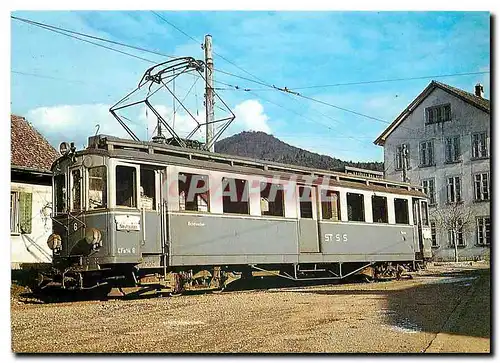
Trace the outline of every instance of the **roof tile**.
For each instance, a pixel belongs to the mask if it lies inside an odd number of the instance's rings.
[[[60,156],[55,148],[23,117],[11,114],[11,166],[23,167],[46,171],[50,170],[52,163]]]

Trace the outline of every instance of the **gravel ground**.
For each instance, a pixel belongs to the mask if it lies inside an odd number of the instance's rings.
[[[198,353],[213,352],[258,352],[262,353],[301,352],[456,352],[464,351],[490,352],[490,308],[489,267],[481,265],[468,266],[463,264],[458,266],[448,265],[432,266],[408,280],[371,283],[356,283],[279,288],[254,291],[239,291],[132,300],[86,301],[44,304],[26,303],[15,297],[11,299],[12,350],[17,353],[32,352],[180,352]],[[469,308],[481,304],[480,311]],[[471,298],[475,304],[466,304]]]

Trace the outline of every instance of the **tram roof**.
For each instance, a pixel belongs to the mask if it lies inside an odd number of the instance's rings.
[[[201,166],[207,162],[221,165],[225,165],[224,169],[231,168],[231,170],[237,169],[240,173],[249,173],[253,171],[259,174],[281,173],[288,174],[295,174],[299,176],[313,177],[321,179],[325,177],[333,179],[330,184],[361,189],[366,189],[389,192],[387,188],[398,190],[398,193],[425,197],[421,186],[379,178],[362,176],[336,171],[318,169],[263,160],[206,151],[202,150],[152,142],[130,140],[108,135],[97,135],[88,138],[88,148],[78,152],[78,154],[101,153],[118,157],[122,155],[126,157],[138,152],[147,155],[146,159],[153,160],[158,159],[162,156],[170,156],[176,158],[188,159],[190,163]]]

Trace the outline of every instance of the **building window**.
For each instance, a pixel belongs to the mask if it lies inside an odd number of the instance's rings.
[[[489,173],[482,173],[478,174],[474,174],[474,182],[475,200],[478,201],[489,200],[490,198],[489,181]]]
[[[378,223],[388,223],[387,199],[386,197],[378,196],[373,195],[375,196],[372,196],[372,208],[373,222]]]
[[[89,186],[88,201],[88,208],[90,209],[107,208],[107,185],[106,170],[106,166],[101,166],[88,169]]]
[[[436,223],[435,221],[431,221],[430,223],[431,231],[431,246],[434,247],[439,247],[437,240],[436,227]]]
[[[477,133],[472,135],[472,158],[483,158],[488,157],[487,136],[487,132],[482,132],[484,133]]]
[[[283,185],[262,182],[260,185],[261,191],[260,195],[261,215],[275,216],[279,216],[284,217],[284,194]]]
[[[433,141],[425,141],[420,143],[420,166],[430,166],[434,165],[434,148]]]
[[[136,168],[127,166],[118,165],[116,168],[116,205],[118,206],[136,208],[137,206],[136,195]]]
[[[442,105],[434,106],[426,108],[426,122],[429,123],[434,123],[447,121],[451,120],[451,105],[449,104],[444,104],[446,105]]]
[[[456,242],[457,247],[464,247],[466,246],[466,242],[464,236],[463,230],[461,227],[459,230],[455,231],[451,230],[453,229],[448,230],[448,240],[450,247],[454,247]]]
[[[435,205],[436,203],[435,184],[435,180],[436,179],[432,178],[430,179],[426,179],[422,181],[422,186],[425,194],[428,196],[430,205]]]
[[[455,176],[457,177],[449,177],[447,180],[447,202],[450,203],[454,203],[461,202],[461,181],[459,176]]]
[[[395,198],[394,201],[395,218],[396,224],[409,224],[408,199],[403,199]]]
[[[300,217],[302,218],[313,219],[312,191],[311,187],[299,186],[298,190],[299,191],[300,207]]]
[[[328,190],[322,190],[321,193],[322,218],[324,220],[340,221],[341,217],[340,208],[340,194],[338,191]]]
[[[401,170],[403,169],[404,159],[406,159],[406,168],[410,170],[409,155],[409,145],[407,144],[396,145],[396,153],[395,158],[396,156],[395,165],[395,169],[397,170]]]
[[[231,178],[222,178],[223,194],[223,213],[245,214],[249,214],[249,205],[248,182],[247,180]]]
[[[365,221],[364,204],[364,198],[363,194],[351,193],[347,193],[347,201],[348,221]]]
[[[71,171],[71,181],[72,185],[71,190],[71,210],[74,211],[80,211],[82,208],[82,197],[81,199],[82,191],[82,180],[81,171],[80,169],[76,169]]]
[[[490,240],[491,236],[490,231],[490,217],[480,217],[478,218],[477,219],[477,241],[478,245],[490,245]]]
[[[459,136],[455,136],[453,137],[446,137],[445,140],[445,160],[447,163],[456,162],[460,160],[460,138]]]
[[[178,178],[179,200],[179,210],[184,211],[192,211],[209,212],[209,187],[208,176],[204,175],[185,173],[179,173]],[[231,200],[225,202],[225,213],[239,213],[244,211],[244,206],[231,204]],[[237,179],[230,179],[234,181]],[[235,198],[236,196],[236,190],[235,192]],[[235,204],[239,204],[236,201]],[[234,212],[229,210],[235,210]]]

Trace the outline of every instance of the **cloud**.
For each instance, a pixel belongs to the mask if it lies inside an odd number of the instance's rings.
[[[30,110],[26,115],[27,119],[48,139],[51,144],[56,146],[63,141],[75,142],[75,145],[79,148],[83,145],[87,145],[87,138],[95,134],[97,123],[99,126],[99,133],[104,134],[108,134],[123,137],[127,136],[126,132],[120,127],[117,122],[109,112],[109,106],[104,104],[83,104],[81,105],[60,105],[48,107],[40,107]]]
[[[236,116],[235,123],[239,128],[243,128],[244,130],[261,131],[270,134],[272,130],[268,124],[269,116],[264,112],[264,108],[260,102],[256,100],[250,99],[252,100],[246,100],[239,104],[235,106],[233,111]]]

